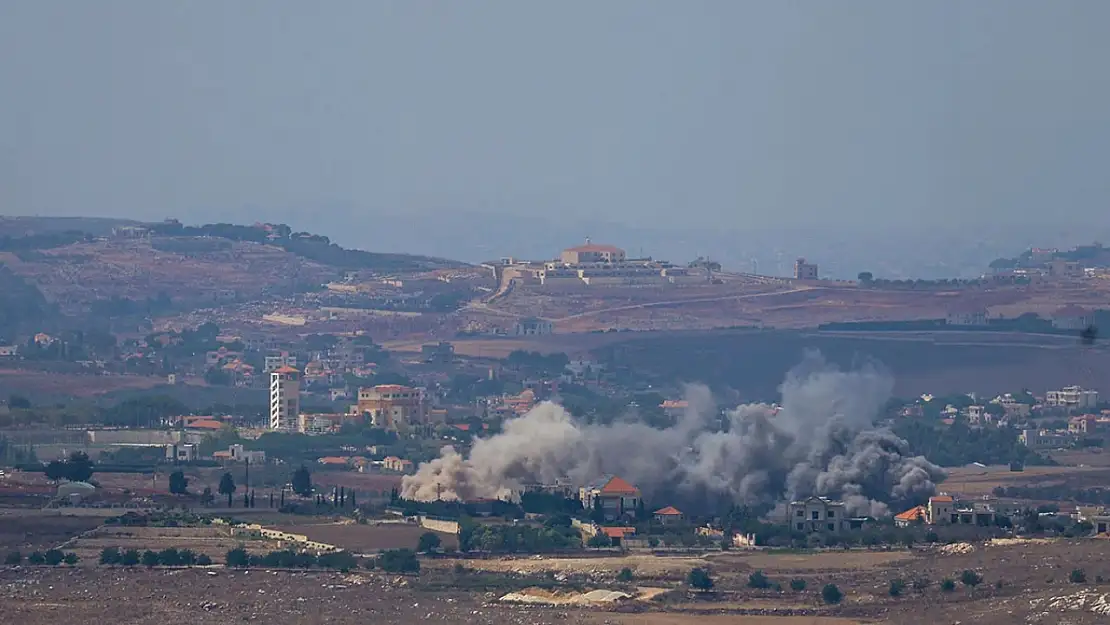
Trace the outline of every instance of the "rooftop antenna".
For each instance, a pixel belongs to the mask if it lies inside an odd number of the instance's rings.
[[[588,235],[585,240],[585,244],[588,245],[592,244],[591,243],[591,239]]]

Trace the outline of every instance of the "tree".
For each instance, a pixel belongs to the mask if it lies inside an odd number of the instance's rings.
[[[152,567],[157,565],[161,562],[157,552],[148,549],[143,552],[141,558],[142,564],[148,567]]]
[[[44,469],[45,476],[51,481],[56,482],[66,477],[68,473],[66,464],[64,462],[57,460],[53,460],[46,465]]]
[[[900,596],[903,592],[905,588],[906,584],[903,579],[897,578],[890,581],[889,594],[892,597],[896,597]]]
[[[859,273],[857,277],[859,282],[863,284],[867,284],[871,283],[874,279],[872,272],[866,271]]]
[[[632,582],[634,577],[632,569],[628,567],[624,567],[626,568],[622,568],[617,577],[618,581],[626,583]]]
[[[229,508],[232,506],[232,496],[235,492],[237,487],[236,486],[232,474],[229,472],[225,472],[221,478],[218,487],[218,492],[227,497],[227,504]]]
[[[122,555],[118,548],[114,547],[107,547],[101,550],[99,560],[99,564],[104,565],[109,565],[120,564],[122,561]]]
[[[966,586],[973,588],[982,582],[982,576],[978,573],[972,570],[964,570],[961,574],[960,582]]]
[[[207,554],[202,554],[197,556],[196,563],[199,566],[209,566],[213,563],[211,559]]]
[[[6,565],[18,565],[22,563],[22,554],[18,551],[11,551],[5,556],[4,563]]]
[[[63,562],[68,565],[72,566],[78,564],[79,558],[75,553],[71,552],[66,552],[63,558]]]
[[[763,572],[757,570],[749,575],[748,583],[747,584],[749,588],[758,589],[765,589],[771,586],[769,579],[765,576]]]
[[[1084,570],[1078,568],[1071,571],[1069,575],[1069,582],[1079,584],[1085,583],[1087,579]]]
[[[135,549],[129,549],[122,554],[120,563],[126,566],[134,566],[140,563],[141,559],[140,553]]]
[[[200,499],[201,504],[205,506],[210,506],[214,501],[214,496],[210,487],[206,486],[203,490]]]
[[[183,495],[187,494],[188,480],[183,471],[179,470],[170,474],[169,479],[169,490],[171,494]]]
[[[612,546],[612,542],[609,536],[602,532],[598,532],[589,538],[587,542],[587,546],[593,548],[603,548]]]
[[[158,562],[165,566],[177,566],[181,564],[180,559],[180,555],[177,549],[171,547],[158,552]]]
[[[44,555],[44,561],[47,565],[54,566],[61,564],[64,559],[64,553],[57,549],[50,549]]]
[[[45,564],[46,561],[44,556],[41,552],[33,551],[28,557],[28,563],[32,565],[40,565]]]
[[[790,588],[797,592],[801,592],[805,590],[807,585],[806,580],[799,578],[795,578],[790,580]]]
[[[293,474],[291,480],[292,489],[295,493],[304,497],[308,497],[312,495],[313,489],[310,473],[306,466],[302,464]]]
[[[714,582],[706,569],[698,568],[692,568],[687,577],[687,585],[700,591],[707,591],[713,588]]]
[[[72,452],[66,462],[67,473],[66,478],[72,481],[88,481],[92,476],[94,472],[93,464],[86,453],[81,451]]]
[[[831,605],[838,604],[843,600],[843,595],[839,588],[834,584],[829,583],[824,586],[822,590],[822,598],[825,603]]]
[[[390,573],[419,573],[420,569],[420,565],[415,552],[410,549],[398,549],[394,550],[388,550],[381,553],[378,559],[378,563],[383,570]]]
[[[226,555],[226,565],[229,567],[245,567],[249,565],[249,555],[244,547],[238,547],[228,551]]]
[[[946,578],[941,581],[940,587],[943,592],[951,592],[955,590],[956,586],[954,581],[950,578]]]
[[[432,532],[425,532],[419,537],[417,549],[418,552],[431,552],[439,548],[441,544],[441,540],[439,536]]]

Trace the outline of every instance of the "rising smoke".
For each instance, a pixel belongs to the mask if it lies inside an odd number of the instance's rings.
[[[874,366],[846,372],[826,364],[819,356],[812,355],[788,373],[781,387],[781,408],[765,404],[744,404],[720,416],[707,387],[693,386],[688,389],[689,410],[673,426],[660,430],[631,418],[607,425],[584,424],[555,403],[543,402],[525,415],[506,422],[501,434],[475,441],[467,458],[448,445],[438,458],[421,465],[415,475],[403,478],[402,497],[415,500],[470,500],[478,498],[506,498],[527,484],[551,483],[560,478],[581,486],[608,474],[617,474],[640,487],[649,502],[667,501],[703,509],[725,498],[739,504],[767,504],[814,495],[844,499],[851,514],[882,516],[889,512],[887,504],[917,502],[934,493],[936,484],[946,476],[943,470],[922,457],[908,455],[906,441],[873,424],[892,390],[892,378]]]

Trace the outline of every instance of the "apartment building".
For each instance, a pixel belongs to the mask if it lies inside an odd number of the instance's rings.
[[[1058,407],[1070,409],[1092,409],[1099,403],[1099,396],[1097,390],[1084,389],[1079,386],[1070,386],[1056,391],[1047,391],[1045,398],[1045,405],[1053,407]]]
[[[288,432],[296,430],[298,421],[300,385],[299,379],[300,375],[298,370],[290,366],[281,366],[270,373],[270,429],[276,431],[284,431]]]
[[[819,280],[818,264],[807,262],[805,258],[799,258],[795,261],[794,268],[794,278],[798,280]]]
[[[402,429],[411,425],[421,424],[427,421],[427,403],[422,389],[396,385],[378,385],[373,387],[359,389],[357,404],[355,408],[357,414],[368,416],[373,426],[393,430]]]

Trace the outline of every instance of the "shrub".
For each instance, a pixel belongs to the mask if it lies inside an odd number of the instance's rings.
[[[1087,581],[1086,575],[1084,570],[1078,568],[1071,571],[1069,575],[1069,581],[1072,583],[1081,584]]]
[[[79,558],[75,553],[71,552],[66,552],[63,558],[63,562],[68,565],[72,566],[78,564]]]
[[[135,549],[130,549],[122,553],[121,562],[124,566],[134,566],[139,564],[141,560],[141,554]]]
[[[465,574],[467,569],[464,567],[462,563],[456,563],[453,568],[454,575],[461,575]],[[367,563],[370,565],[368,568],[373,568],[373,561],[371,560]]]
[[[418,539],[417,551],[426,553],[434,551],[440,547],[442,542],[439,536],[432,532],[424,532]]]
[[[197,556],[191,549],[182,549],[177,552],[178,562],[180,565],[187,566],[194,566],[197,562]]]
[[[634,577],[632,570],[628,567],[624,567],[626,568],[622,568],[617,577],[618,581],[625,582],[631,582]]]
[[[45,563],[52,566],[56,566],[62,563],[64,559],[64,553],[57,549],[50,549],[44,555],[44,559]]]
[[[977,572],[970,570],[966,570],[962,572],[960,580],[963,585],[970,587],[974,587],[978,585],[982,582],[982,576]]]
[[[148,567],[152,567],[158,565],[161,561],[157,552],[148,549],[143,552],[141,558],[142,564]]]
[[[196,557],[196,564],[200,566],[210,566],[212,563],[211,557],[205,554],[202,554]]]
[[[4,564],[9,565],[17,565],[21,564],[23,559],[22,554],[18,551],[10,551],[5,557]]]
[[[799,578],[793,578],[789,584],[791,589],[797,592],[801,592],[805,590],[807,585],[806,580]]]
[[[99,560],[99,564],[104,565],[109,565],[120,564],[122,561],[122,554],[117,547],[107,547],[101,550]]]
[[[939,535],[935,532],[931,531],[926,533],[924,538],[926,542],[931,543],[935,543],[939,542]]]
[[[940,587],[943,592],[951,592],[955,590],[956,586],[955,581],[949,578],[945,578],[940,582]]]
[[[839,588],[834,584],[829,583],[824,586],[822,590],[822,598],[826,604],[838,604],[843,600],[843,595]]]
[[[922,576],[917,576],[913,581],[913,587],[915,590],[922,591],[926,590],[930,587],[931,583],[928,577]]]
[[[905,582],[901,579],[895,579],[891,580],[889,590],[889,595],[892,597],[896,597],[900,596],[903,592],[906,586]]]
[[[693,568],[689,573],[687,577],[687,584],[691,587],[701,591],[708,591],[713,587],[714,583],[709,573],[705,569],[699,568]]]
[[[384,551],[380,554],[378,563],[383,571],[391,573],[419,573],[420,569],[420,564],[415,552],[410,549],[397,549]]]
[[[237,547],[237,548],[229,550],[226,555],[226,565],[230,567],[247,567],[250,563],[250,558],[244,547]]]
[[[758,589],[768,589],[771,585],[769,579],[764,575],[762,571],[755,571],[749,575],[748,586],[749,588]]]
[[[177,566],[181,564],[178,549],[172,548],[167,548],[157,553],[158,564],[159,563],[165,566]]]
[[[41,552],[35,551],[28,556],[28,563],[34,565],[40,565],[45,564],[45,556]]]

